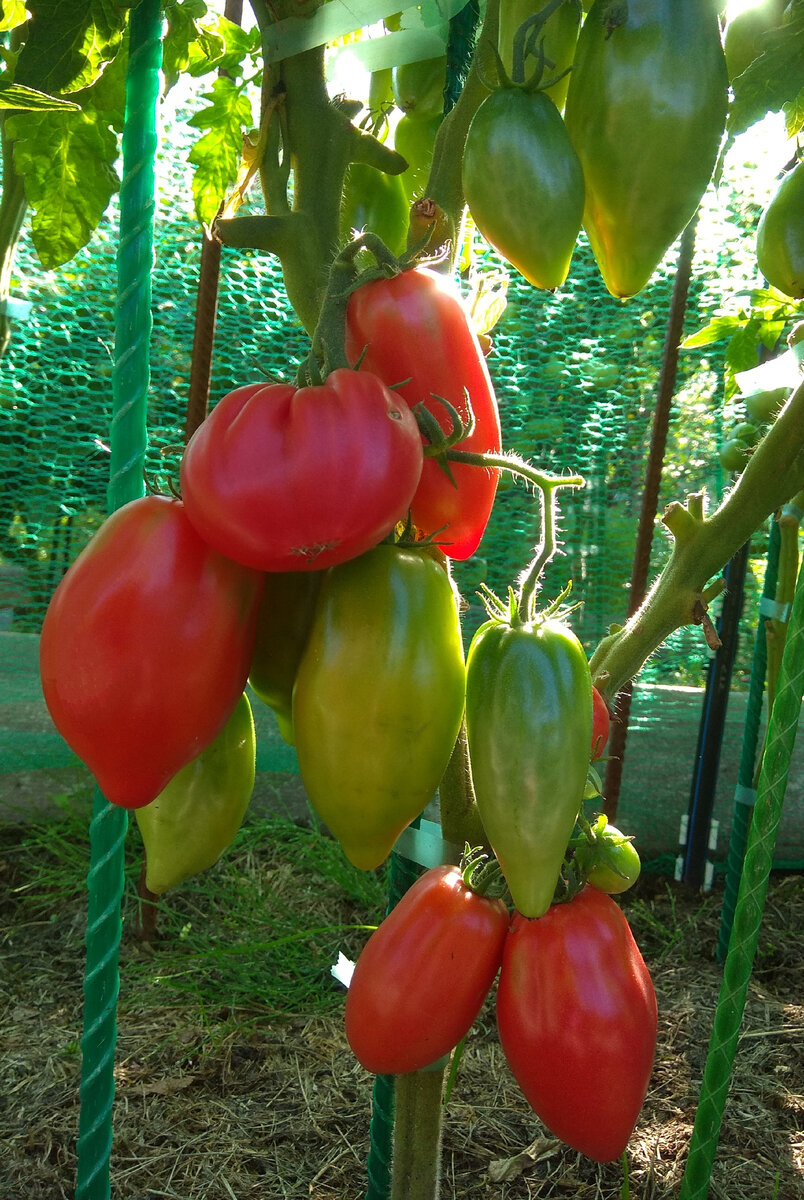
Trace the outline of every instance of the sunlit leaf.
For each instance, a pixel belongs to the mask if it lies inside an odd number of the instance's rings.
[[[767,33],[763,40],[765,49],[733,83],[734,99],[728,118],[728,133],[735,136],[760,120],[769,112],[780,112],[785,105],[794,103],[804,88],[804,10],[800,7],[792,15],[788,23]]]
[[[215,217],[229,189],[236,180],[243,147],[243,131],[253,126],[251,101],[232,80],[226,77],[216,79],[211,92],[206,95],[207,106],[192,117],[188,124],[205,131],[190,153],[190,161],[196,168],[193,178],[193,190],[196,214],[203,223],[210,224]]]
[[[14,167],[25,179],[26,197],[33,212],[31,228],[34,246],[44,267],[52,269],[70,260],[89,240],[119,183],[114,167],[117,156],[117,139],[103,116],[90,109],[76,112],[25,112],[7,118],[7,131],[14,140]]]
[[[22,85],[0,80],[0,109],[23,111],[54,110],[75,110],[79,107],[71,102]]]
[[[90,86],[100,75],[105,65],[113,60],[120,46],[127,23],[128,12],[134,5],[133,0],[26,0],[32,16],[18,61],[15,78],[16,82],[53,94],[76,91]]]

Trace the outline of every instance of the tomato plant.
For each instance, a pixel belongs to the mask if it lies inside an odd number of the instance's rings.
[[[457,293],[443,277],[421,267],[359,286],[348,303],[347,352],[353,362],[363,353],[362,368],[377,373],[412,408],[423,403],[447,432],[451,419],[436,397],[449,401],[464,420],[474,419],[473,431],[454,447],[460,450],[496,453],[501,449],[501,432],[496,398],[485,358]],[[498,471],[459,463],[451,464],[452,479],[434,459],[426,459],[411,506],[412,519],[421,532],[432,536],[450,558],[466,559],[476,551],[486,527],[496,493]]]
[[[444,567],[427,551],[382,545],[367,554],[331,569],[324,579],[293,692],[292,719],[301,777],[311,803],[356,866],[370,870],[384,861],[399,834],[431,801],[454,747],[463,716],[465,689],[464,657],[455,597]]]
[[[89,766],[108,801],[135,809],[152,802],[179,770],[196,757],[218,736],[243,693],[253,652],[262,576],[220,555],[200,539],[179,501],[150,495],[123,506],[111,515],[65,574],[47,609],[40,641],[40,672],[45,699],[56,727],[76,754]]]
[[[447,865],[430,869],[415,882],[372,935],[359,956],[347,995],[345,1017],[347,1038],[356,1057],[365,1068],[375,1073],[398,1074],[422,1069],[448,1053],[470,1029],[479,1014],[500,965],[509,921],[506,903],[477,894],[465,882],[460,868]]]
[[[606,894],[588,886],[570,902],[555,905],[536,921],[516,915],[506,941],[497,994],[497,1018],[500,1041],[508,1063],[527,1100],[544,1124],[567,1145],[603,1163],[621,1156],[639,1116],[651,1074],[657,1035],[657,1004],[650,976],[621,908]]]
[[[295,387],[289,384],[249,384],[234,390],[219,402],[188,443],[181,462],[181,490],[188,517],[207,543],[240,563],[265,571],[320,569],[355,556],[378,544],[406,515],[423,469],[421,440],[413,414],[374,374],[341,369],[333,371],[322,386]]]

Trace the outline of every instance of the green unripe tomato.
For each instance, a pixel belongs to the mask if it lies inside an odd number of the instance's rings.
[[[721,448],[719,455],[720,464],[726,470],[732,472],[741,472],[748,462],[748,455],[745,445],[736,438],[730,438]]]
[[[433,157],[435,138],[443,117],[439,114],[429,119],[422,119],[404,115],[398,122],[394,132],[394,147],[408,162],[408,169],[399,177],[409,202],[423,198]]]
[[[581,166],[555,103],[542,92],[531,94],[516,88],[501,88],[486,98],[473,117],[466,139],[462,173],[464,195],[471,214],[480,232],[532,285],[553,290],[565,281],[581,224],[584,204],[584,182]]]
[[[443,113],[444,105],[443,95],[446,81],[446,56],[422,60],[394,67],[392,73],[392,90],[396,105],[407,115],[418,120],[428,120]]]
[[[641,871],[641,863],[639,855],[632,842],[625,839],[620,830],[611,825],[607,825],[601,841],[594,852],[595,856],[594,864],[588,869],[587,882],[598,890],[611,895],[623,893],[636,883]]]
[[[785,295],[797,299],[804,297],[804,162],[800,162],[783,177],[761,218],[757,230],[756,253],[759,270],[768,282]]]
[[[790,389],[785,386],[764,391],[755,392],[744,397],[744,403],[748,415],[761,424],[772,423],[790,394]]]
[[[745,422],[736,426],[733,432],[733,437],[746,446],[752,447],[756,444],[758,436],[758,432],[755,425],[749,422]]]
[[[146,850],[146,887],[155,894],[160,894],[213,865],[232,842],[242,823],[254,787],[256,746],[253,717],[248,698],[243,694],[220,734],[198,757],[181,769],[154,801],[134,812]]]
[[[555,66],[545,66],[544,82],[567,71],[572,65],[580,27],[579,11],[573,3],[564,3],[548,17],[536,38],[536,50],[543,43],[545,58],[550,60]],[[498,41],[499,53],[506,71],[510,74],[513,68],[514,39],[519,28],[525,21],[544,6],[537,0],[505,0],[500,6]],[[545,90],[559,109],[564,108],[570,76],[568,72],[554,84]],[[525,78],[531,75],[538,61],[537,57],[530,55],[525,60]]]

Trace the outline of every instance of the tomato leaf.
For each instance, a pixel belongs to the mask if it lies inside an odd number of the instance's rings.
[[[0,32],[9,31],[25,23],[29,19],[24,0],[4,0],[0,5]]]
[[[252,125],[251,103],[240,87],[227,77],[219,77],[213,85],[212,92],[207,94],[208,106],[193,116],[187,124],[206,131],[190,152],[189,160],[196,168],[193,179],[193,189],[196,215],[205,225],[212,222],[229,188],[235,181],[242,150],[244,128]]]
[[[259,50],[259,29],[246,30],[222,16],[208,11],[204,0],[183,0],[166,5],[167,30],[163,44],[163,71],[165,78],[165,94],[173,87],[182,73],[187,72],[196,78],[215,70],[222,70],[233,76],[241,75],[243,61],[246,56]]]
[[[784,106],[796,101],[804,88],[804,11],[800,7],[792,16],[790,22],[766,34],[764,40],[765,50],[746,70],[733,81],[734,100],[728,118],[727,131],[729,135],[736,135],[760,120],[769,112],[781,111]]]
[[[74,110],[78,108],[76,104],[19,84],[11,83],[6,80],[0,80],[0,109],[8,109],[20,111],[55,110]]]
[[[715,318],[702,328],[684,339],[680,344],[682,349],[689,349],[707,346],[731,338],[735,331],[743,325],[747,318],[739,315],[724,315]]]
[[[91,109],[75,112],[26,112],[8,118],[7,129],[14,141],[14,167],[25,179],[26,196],[33,211],[31,238],[44,268],[53,269],[70,260],[89,240],[119,183],[114,167],[117,155],[117,139],[108,126],[108,117]]]
[[[72,92],[88,87],[98,78],[106,65],[113,60],[121,44],[131,3],[127,0],[27,0],[32,17],[18,61],[15,78],[16,82],[50,93]]]
[[[783,112],[785,117],[787,137],[792,138],[798,135],[804,127],[804,89],[798,93],[795,99],[787,103],[783,107]]]
[[[749,369],[757,364],[758,358],[758,347],[761,340],[762,324],[758,319],[752,317],[740,327],[735,330],[727,348],[725,357],[727,365],[735,372]]]

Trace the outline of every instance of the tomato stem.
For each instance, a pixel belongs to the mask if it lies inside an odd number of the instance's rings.
[[[709,582],[771,513],[782,506],[804,486],[804,382],[794,392],[772,426],[758,444],[741,477],[713,515],[704,517],[702,495],[689,496],[687,504],[672,504],[662,519],[675,539],[670,559],[639,609],[620,630],[605,637],[593,653],[590,663],[593,678],[607,674],[603,690],[610,700],[642,666],[674,630],[687,624],[702,623],[705,607],[723,585],[722,578]]]
[[[512,46],[512,82],[520,84],[525,83],[526,77],[525,65],[527,57],[534,55],[537,59],[537,70],[529,84],[538,84],[542,78],[545,65],[556,65],[545,57],[543,40],[538,45],[538,50],[534,50],[539,34],[549,18],[566,0],[549,0],[545,7],[529,16],[518,28],[514,36]]]

